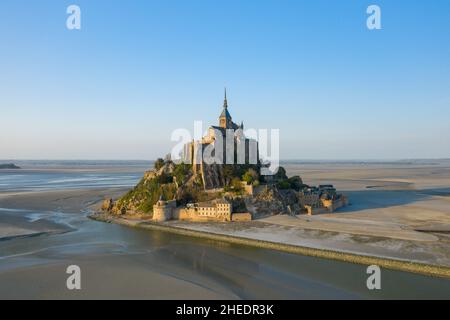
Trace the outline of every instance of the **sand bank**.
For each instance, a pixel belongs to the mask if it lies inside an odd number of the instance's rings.
[[[122,193],[124,189],[112,189],[87,190],[76,190],[56,191],[36,192],[4,193],[0,194],[0,210],[2,213],[0,216],[0,240],[6,240],[17,237],[28,237],[64,233],[73,229],[70,226],[62,224],[43,218],[53,213],[63,212],[68,213],[79,213],[100,201],[110,194],[117,195]]]
[[[234,299],[238,298],[233,292],[214,282],[203,279],[196,275],[167,266],[163,269],[157,264],[158,260],[147,247],[145,251],[129,249],[123,245],[124,232],[92,221],[86,218],[83,212],[91,206],[110,195],[115,196],[123,193],[124,189],[108,188],[104,189],[52,191],[44,192],[26,192],[0,195],[0,225],[0,299],[181,299]],[[66,288],[66,267],[73,264],[80,266],[82,273],[82,291],[71,291]],[[135,239],[135,235],[130,235],[131,242]]]
[[[430,276],[450,278],[450,267],[431,265],[402,260],[396,260],[379,257],[364,255],[359,255],[350,253],[292,245],[288,244],[234,236],[222,233],[215,233],[190,229],[164,223],[155,223],[147,221],[126,219],[103,214],[95,214],[90,216],[93,219],[100,221],[112,223],[116,223],[128,226],[174,233],[181,235],[226,242],[235,244],[252,246],[262,248],[276,250],[320,258],[330,259],[352,263],[367,265],[377,265],[383,268],[421,274]]]

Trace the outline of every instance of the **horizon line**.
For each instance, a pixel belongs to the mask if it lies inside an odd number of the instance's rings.
[[[428,161],[433,160],[450,160],[450,157],[440,157],[430,158],[420,157],[418,158],[340,158],[342,159],[336,158],[290,158],[280,159],[279,162],[296,161],[312,161],[316,162],[331,161],[337,162],[356,161],[378,162],[381,161],[413,161],[424,160]],[[44,158],[12,159],[0,159],[0,162],[28,161],[99,161],[97,162],[106,161],[129,161],[144,162],[155,161],[160,158],[164,159],[163,157],[159,157],[154,159],[124,159],[110,158],[106,159],[72,158]]]

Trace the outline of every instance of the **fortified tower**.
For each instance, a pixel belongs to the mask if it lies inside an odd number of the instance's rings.
[[[162,195],[159,200],[153,207],[153,220],[158,222],[162,222],[173,219],[174,211],[176,208],[176,200],[166,201],[162,200]]]

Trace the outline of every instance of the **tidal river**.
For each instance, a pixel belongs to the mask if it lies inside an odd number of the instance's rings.
[[[129,162],[111,163],[80,162],[68,163],[25,162],[18,164],[24,169],[0,171],[0,299],[29,298],[35,299],[58,298],[76,299],[80,298],[187,299],[287,299],[336,298],[340,299],[391,298],[450,298],[450,280],[441,279],[395,271],[381,270],[381,290],[369,290],[366,285],[368,275],[364,266],[290,254],[269,250],[185,237],[163,232],[136,229],[93,221],[87,218],[92,206],[104,197],[123,193],[137,182],[150,164]],[[67,289],[67,268],[74,265],[81,269],[81,290],[71,290]]]

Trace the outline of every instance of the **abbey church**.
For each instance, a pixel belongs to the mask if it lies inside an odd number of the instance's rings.
[[[206,135],[199,140],[190,142],[184,146],[183,155],[183,162],[192,164],[195,173],[200,173],[202,177],[204,186],[206,190],[220,188],[225,185],[223,174],[223,165],[243,165],[248,164],[257,165],[259,162],[259,155],[258,142],[245,136],[243,122],[239,125],[233,122],[232,118],[228,109],[227,95],[225,90],[223,109],[219,117],[219,125],[209,127]]]

